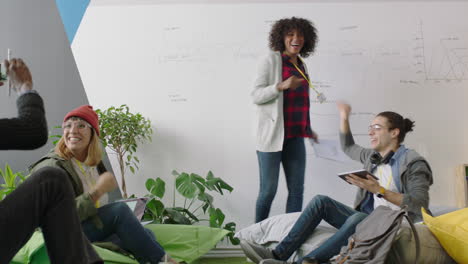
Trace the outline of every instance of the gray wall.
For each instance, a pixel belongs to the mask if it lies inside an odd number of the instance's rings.
[[[0,60],[6,58],[8,48],[12,49],[12,56],[24,58],[30,69],[33,77],[34,87],[40,94],[44,100],[50,134],[61,134],[61,129],[51,129],[55,126],[60,125],[65,114],[72,109],[88,102],[71,50],[63,25],[54,0],[0,0]],[[3,169],[5,163],[9,164],[14,171],[23,170],[53,147],[51,139],[47,144],[41,148],[33,151],[0,151],[0,165]],[[12,117],[16,115],[16,94],[12,93],[9,98],[7,89],[3,86],[0,90],[0,109],[1,117]]]

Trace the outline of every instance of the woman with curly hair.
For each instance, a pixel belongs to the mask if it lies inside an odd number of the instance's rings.
[[[260,176],[260,189],[256,204],[256,222],[260,222],[269,216],[271,205],[277,190],[280,164],[283,165],[288,191],[286,213],[302,211],[305,165],[305,149],[304,138],[311,138],[317,142],[319,136],[311,129],[309,111],[310,106],[309,93],[310,82],[306,66],[301,57],[305,58],[314,52],[318,38],[316,30],[311,22],[302,18],[293,17],[279,20],[272,27],[269,38],[269,44],[271,51],[260,63],[251,96],[257,107],[257,132],[256,145]]]

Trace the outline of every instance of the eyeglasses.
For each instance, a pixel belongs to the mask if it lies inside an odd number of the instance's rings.
[[[379,124],[372,124],[374,125],[370,125],[368,128],[368,130],[369,132],[374,131],[378,131],[385,127]]]
[[[67,122],[62,124],[62,128],[64,131],[67,130],[71,130],[73,126],[73,125],[80,130],[83,130],[88,127],[91,128],[93,127],[88,123],[83,121],[78,121],[80,122]]]

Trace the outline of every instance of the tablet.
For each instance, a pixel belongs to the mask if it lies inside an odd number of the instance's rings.
[[[143,217],[144,212],[146,207],[147,198],[132,198],[128,199],[119,200],[116,202],[121,202],[126,203],[134,214],[137,219],[141,222]]]
[[[368,174],[376,180],[378,180],[378,178],[366,170],[365,169],[362,169],[358,170],[352,171],[340,173],[339,172],[338,176],[350,184],[346,179],[345,177],[351,174],[353,174],[359,176],[360,178],[367,179],[367,176]]]

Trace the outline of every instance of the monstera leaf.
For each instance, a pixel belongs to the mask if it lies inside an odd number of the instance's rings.
[[[220,193],[220,194],[224,194],[223,191],[223,189],[232,192],[233,188],[223,180],[220,178],[214,177],[213,173],[210,171],[209,171],[206,178],[206,185],[209,190],[214,190]]]
[[[176,188],[179,193],[186,198],[190,199],[195,198],[197,194],[202,193],[205,191],[204,182],[205,184],[205,179],[202,177],[194,173],[180,173],[176,178]]]

